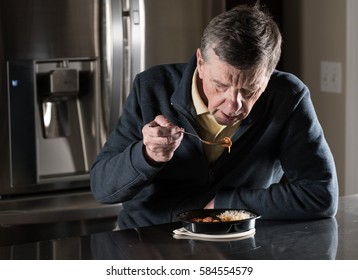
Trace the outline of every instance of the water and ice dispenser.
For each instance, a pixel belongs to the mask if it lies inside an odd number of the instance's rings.
[[[72,127],[70,123],[69,112],[69,104],[72,99],[76,99],[79,93],[79,73],[78,69],[68,68],[67,62],[65,61],[60,64],[60,67],[44,73],[39,73],[37,76],[37,81],[39,97],[40,111],[40,117],[42,121],[42,126],[45,139],[46,138],[71,137],[72,132]]]
[[[86,59],[57,59],[59,60],[13,61],[8,63],[9,103],[9,115],[11,144],[10,154],[11,160],[11,185],[21,193],[20,189],[35,187],[45,189],[50,188],[71,188],[83,184],[88,184],[89,170],[94,159],[100,148],[100,134],[99,81],[98,66],[96,60]]]

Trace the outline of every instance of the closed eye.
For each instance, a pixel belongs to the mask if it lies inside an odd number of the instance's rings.
[[[214,87],[215,87],[217,91],[223,92],[227,90],[229,87],[230,86],[220,83],[214,81],[213,84],[214,82]]]
[[[259,90],[247,89],[243,88],[240,90],[242,97],[246,100],[248,100],[254,97],[258,91]]]

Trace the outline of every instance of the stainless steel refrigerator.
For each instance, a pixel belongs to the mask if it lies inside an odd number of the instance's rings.
[[[89,186],[89,170],[93,161],[120,115],[134,76],[139,72],[155,64],[187,61],[199,45],[202,31],[210,19],[225,9],[224,0],[1,0],[0,7],[0,196],[74,189]]]

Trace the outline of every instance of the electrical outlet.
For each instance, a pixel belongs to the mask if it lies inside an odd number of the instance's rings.
[[[342,89],[342,64],[339,62],[335,62],[321,61],[320,70],[321,71],[320,76],[320,88],[321,92],[340,93],[341,93]]]

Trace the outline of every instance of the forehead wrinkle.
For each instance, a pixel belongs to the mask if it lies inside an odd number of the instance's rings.
[[[264,77],[257,75],[253,75],[253,73],[248,72],[244,71],[246,72],[242,72],[240,76],[240,87],[255,91],[258,90],[263,86],[264,78]]]
[[[233,82],[233,76],[235,75],[230,74],[229,71],[222,70],[224,71],[216,72],[217,73],[213,72],[212,75],[211,80],[218,83],[229,86],[232,86]]]
[[[218,77],[213,77],[211,80],[216,83],[235,88],[244,88],[252,90],[256,90],[260,87],[257,82],[248,75],[246,75],[242,72],[238,73],[240,74],[235,74],[223,73]]]
[[[240,84],[242,73],[241,71],[231,66],[227,66],[224,70],[222,76],[226,84],[227,84],[232,87],[236,87]]]
[[[252,77],[252,73],[247,73],[247,71],[242,71],[239,69],[232,67],[234,66],[229,66],[226,70],[224,75],[229,83],[230,86],[236,88],[246,88],[250,89],[253,88],[257,88],[257,84],[256,77]]]
[[[208,60],[205,60],[205,63],[210,66],[208,70],[209,75],[209,79],[213,82],[219,83],[224,85],[233,87],[238,88],[244,88],[252,90],[259,90],[262,86],[262,79],[265,74],[266,65],[259,65],[262,67],[254,67],[250,69],[241,70],[227,63],[215,65],[215,61],[223,62],[213,54]],[[213,50],[210,51],[213,52]]]

